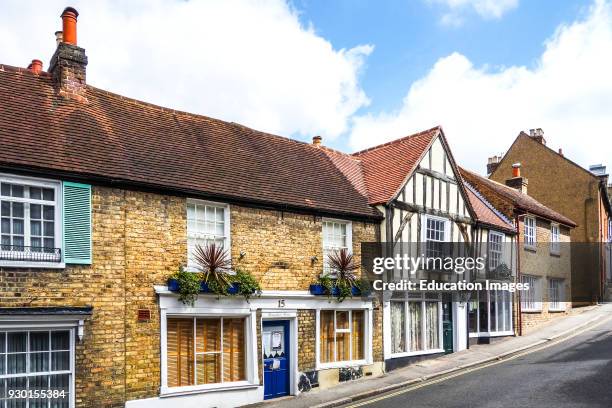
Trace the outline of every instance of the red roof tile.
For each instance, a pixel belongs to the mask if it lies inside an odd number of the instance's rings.
[[[318,212],[364,218],[380,218],[378,211],[369,206],[362,187],[347,181],[347,177],[335,164],[349,162],[344,158],[333,158],[323,150],[308,144],[257,131],[237,124],[160,107],[87,86],[87,104],[56,97],[49,74],[34,75],[27,70],[0,65],[0,167],[6,170],[25,169],[42,173],[51,172],[79,179],[104,180],[214,198],[256,203],[291,209],[313,210]]]
[[[477,221],[479,222],[495,228],[501,229],[508,232],[515,232],[514,224],[510,221],[493,207],[478,191],[468,183],[464,181],[468,197],[476,216]]]
[[[545,206],[530,196],[510,187],[489,179],[485,178],[462,168],[460,170],[462,177],[480,193],[486,198],[490,200],[489,195],[493,194],[515,207],[521,210],[571,227],[575,227],[576,223],[570,219]]]
[[[440,126],[399,139],[365,150],[354,153],[353,156],[361,161],[363,174],[368,194],[368,200],[371,205],[386,203],[391,200],[416,168],[421,159],[435,138],[440,132]]]

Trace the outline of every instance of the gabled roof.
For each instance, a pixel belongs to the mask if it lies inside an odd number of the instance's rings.
[[[507,157],[507,153],[519,142],[523,141],[527,143],[532,143],[533,148],[543,148],[558,159],[562,160],[570,164],[579,171],[587,174],[599,183],[603,201],[608,213],[612,215],[612,204],[610,195],[607,192],[607,186],[603,183],[599,177],[568,158],[564,155],[539,142],[523,131],[521,131],[516,138],[506,153],[500,161],[489,177],[492,177],[498,169],[502,168],[502,165]]]
[[[26,171],[78,180],[85,180],[156,189],[180,194],[201,196],[213,199],[260,204],[289,210],[296,209],[351,217],[381,219],[381,214],[369,205],[362,187],[349,182],[334,158],[312,145],[254,130],[237,124],[160,107],[87,86],[87,103],[57,97],[49,74],[44,72],[38,75],[24,69],[0,65],[0,169],[6,171]]]
[[[465,181],[464,182],[469,200],[475,213],[477,222],[481,223],[494,229],[497,229],[512,233],[516,233],[516,232],[513,222],[507,218],[482,196],[475,188]]]
[[[494,195],[515,208],[519,210],[539,216],[543,218],[558,222],[570,227],[575,227],[577,224],[570,219],[545,206],[530,196],[510,187],[484,177],[460,167],[461,176],[484,197],[490,202]]]
[[[352,154],[361,162],[364,180],[368,195],[368,200],[371,205],[384,204],[393,199],[399,190],[413,172],[435,139],[441,132],[441,128],[438,126],[433,128]]]

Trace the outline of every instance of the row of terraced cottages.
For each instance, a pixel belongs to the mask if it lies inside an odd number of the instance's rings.
[[[513,336],[543,320],[569,312],[564,297],[570,292],[570,256],[563,245],[575,223],[540,204],[523,192],[519,174],[504,186],[458,168],[442,129],[438,127],[354,154],[347,154],[322,147],[320,137],[309,144],[256,131],[240,125],[152,105],[86,85],[86,52],[76,44],[76,10],[68,8],[63,12],[64,34],[46,72],[36,59],[28,69],[0,65],[0,148],[1,223],[0,270],[0,407],[32,405],[54,407],[230,407],[331,386],[365,376],[375,376],[424,358],[460,351],[499,336]],[[397,253],[438,249],[450,241],[464,252],[488,256],[485,270],[464,275],[468,281],[521,281],[533,283],[525,293],[502,291],[363,291],[343,300],[321,295],[310,287],[329,272],[328,255],[346,250],[360,267],[363,250],[373,243]],[[213,243],[228,253],[235,274],[260,285],[261,293],[248,297],[200,293],[190,304],[171,283],[189,284],[188,273],[201,267],[201,249]],[[52,399],[10,398],[16,390],[55,389]],[[404,278],[406,270],[394,270],[386,279]],[[431,278],[437,271],[418,271]]]

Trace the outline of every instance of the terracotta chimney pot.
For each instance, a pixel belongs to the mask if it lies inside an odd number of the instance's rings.
[[[73,45],[77,45],[77,20],[78,14],[77,10],[71,7],[66,7],[61,15],[62,21],[63,42]]]
[[[43,65],[41,60],[35,59],[34,58],[30,64],[29,63],[28,69],[35,74],[38,74],[43,71],[42,70]]]
[[[516,163],[512,165],[512,172],[513,178],[517,178],[520,177],[520,171],[521,165],[520,163]]]
[[[320,136],[314,136],[312,139],[312,144],[317,147],[320,147],[322,142],[322,137]]]

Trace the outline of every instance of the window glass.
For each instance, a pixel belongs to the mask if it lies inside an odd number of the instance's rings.
[[[330,254],[341,249],[351,250],[351,244],[348,238],[348,223],[344,222],[330,221],[323,221],[323,239],[324,273],[333,273],[328,264],[328,258]]]
[[[391,320],[392,342],[392,353],[398,353],[407,351],[406,346],[405,316],[405,302],[391,302]]]
[[[536,242],[536,223],[534,218],[530,217],[526,217],[524,220],[524,233],[525,245],[530,246],[535,246]]]
[[[0,191],[0,251],[4,251],[0,258],[11,261],[29,261],[60,262],[61,254],[58,248],[57,226],[56,213],[57,206],[55,189],[26,184],[20,184],[1,182]]]
[[[560,249],[560,239],[559,226],[555,224],[551,225],[551,252],[556,253],[558,253]]]
[[[188,257],[188,265],[194,267],[193,251],[198,244],[204,247],[213,243],[218,246],[227,248],[226,223],[225,219],[227,208],[223,206],[219,206],[195,202],[187,202],[187,219]]]
[[[522,299],[521,304],[523,310],[539,310],[540,306],[539,293],[539,280],[535,277],[526,275],[522,275],[522,282],[525,284],[529,283],[529,290],[521,292]]]
[[[241,381],[246,379],[245,355],[245,318],[197,318],[168,318],[167,323],[167,381],[169,387],[173,387]]]
[[[349,361],[360,360],[365,358],[365,336],[364,332],[365,324],[365,312],[361,310],[338,311],[330,310],[322,310],[320,313],[320,325],[319,329],[320,341],[320,349],[319,357],[321,363]]]
[[[490,270],[494,270],[500,265],[502,258],[502,246],[503,236],[504,235],[492,232],[489,235],[488,252],[489,262],[489,266]]]
[[[434,258],[444,256],[443,251],[443,242],[446,242],[445,229],[447,221],[430,218],[426,218],[426,235],[425,239],[426,243],[426,256]]]
[[[562,300],[563,288],[563,279],[549,279],[549,310],[564,310],[564,304]]]
[[[54,407],[69,407],[70,396],[69,391],[71,378],[74,374],[71,368],[71,354],[70,331],[64,330],[33,330],[31,331],[7,332],[0,331],[0,391],[2,391],[2,399],[9,391],[34,390],[51,390],[56,391],[56,398],[51,399],[29,398],[29,395],[19,400],[9,398],[7,407],[47,407],[49,403]],[[53,339],[61,340],[54,343]]]

